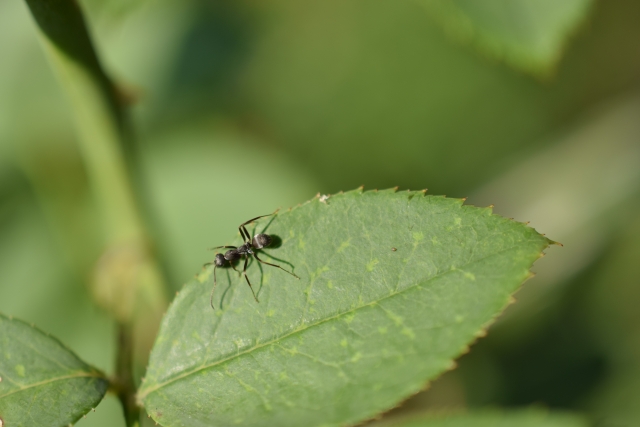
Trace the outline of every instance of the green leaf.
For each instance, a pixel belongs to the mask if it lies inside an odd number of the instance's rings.
[[[334,426],[360,421],[389,408],[424,387],[427,381],[454,366],[453,362],[507,304],[511,294],[529,275],[529,268],[551,242],[523,224],[492,215],[490,208],[465,207],[462,200],[389,190],[370,192],[355,191],[313,200],[287,212],[260,221],[255,229],[280,237],[282,246],[262,251],[264,258],[294,270],[301,280],[275,268],[252,263],[247,271],[261,302],[256,304],[246,284],[232,269],[217,270],[218,284],[214,300],[216,311],[208,305],[213,272],[210,267],[179,293],[164,319],[153,350],[146,378],[139,392],[139,399],[153,418],[166,427],[222,425]]]
[[[487,0],[480,2],[473,0],[415,0],[426,7],[427,11],[454,37],[464,42],[472,42],[481,50],[501,59],[513,66],[538,74],[548,74],[559,60],[568,37],[585,18],[593,0]]]
[[[69,426],[97,405],[102,399],[106,391],[108,383],[103,374],[85,363],[55,339],[21,321],[0,315],[0,420],[0,426],[6,427],[33,426]]]
[[[551,413],[541,410],[522,410],[506,412],[490,411],[465,414],[430,415],[410,418],[388,423],[381,423],[380,426],[391,427],[511,427],[585,427],[589,425],[583,417],[567,413]]]

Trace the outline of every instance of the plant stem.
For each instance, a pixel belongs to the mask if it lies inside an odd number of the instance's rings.
[[[167,305],[163,275],[153,253],[141,211],[124,155],[130,136],[125,110],[114,85],[102,67],[92,42],[80,8],[74,0],[26,0],[39,29],[45,50],[58,77],[70,100],[76,123],[79,144],[93,193],[101,214],[106,244],[104,254],[97,265],[93,285],[94,295],[98,303],[104,306],[118,322],[119,330],[115,388],[122,403],[128,427],[136,425],[140,412],[135,403],[135,380],[133,374],[133,360],[144,364],[162,314]]]
[[[138,427],[140,418],[140,409],[137,404],[135,395],[136,393],[136,387],[133,376],[133,336],[132,331],[128,326],[120,324],[118,328],[118,345],[116,365],[116,374],[114,382],[116,385],[116,393],[122,405],[127,427]]]

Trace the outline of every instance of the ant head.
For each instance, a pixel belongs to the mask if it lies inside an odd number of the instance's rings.
[[[257,234],[253,239],[252,243],[255,249],[260,249],[268,246],[272,243],[272,239],[269,235],[265,234]]]
[[[226,261],[224,257],[221,253],[217,253],[215,256],[215,258],[214,262],[217,267],[221,267],[225,265]]]

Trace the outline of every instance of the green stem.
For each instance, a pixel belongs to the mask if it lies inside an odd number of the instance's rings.
[[[162,314],[167,306],[163,274],[153,253],[141,211],[124,155],[126,145],[130,138],[124,106],[119,100],[115,86],[102,67],[93,45],[80,8],[74,0],[26,0],[40,31],[43,44],[53,67],[70,100],[78,132],[78,141],[93,193],[101,213],[106,245],[103,257],[98,262],[94,279],[94,293],[98,303],[104,306],[117,320],[120,328],[116,372],[116,389],[122,403],[128,426],[136,425],[140,412],[135,403],[135,381],[133,373],[133,360],[144,364]]]
[[[125,325],[119,325],[118,329],[118,348],[116,364],[116,373],[114,381],[116,393],[122,405],[125,419],[127,427],[138,427],[140,418],[140,409],[137,404],[135,395],[136,389],[133,374],[133,335],[131,329]]]

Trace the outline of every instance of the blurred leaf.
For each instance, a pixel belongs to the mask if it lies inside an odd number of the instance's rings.
[[[451,36],[464,42],[472,42],[481,50],[518,68],[538,74],[548,74],[558,62],[568,37],[585,18],[593,0],[487,0],[483,1],[469,0],[413,0],[425,6],[429,14],[439,22]]]
[[[248,288],[234,272],[219,270],[215,313],[209,306],[211,267],[181,291],[164,319],[139,396],[153,419],[167,426],[199,426],[236,423],[286,426],[341,425],[371,417],[424,387],[427,381],[453,366],[453,361],[508,302],[510,294],[529,276],[529,268],[550,242],[526,226],[492,215],[490,209],[462,206],[461,200],[424,196],[422,192],[390,192],[351,192],[330,197],[326,204],[316,199],[290,211],[262,221],[255,227],[281,238],[281,248],[265,252],[264,257],[289,267],[302,277],[300,281],[279,270],[253,263],[248,273],[262,302],[256,305]]]
[[[115,340],[112,322],[107,316],[91,303],[89,296],[79,279],[73,273],[35,204],[26,193],[19,199],[6,204],[0,203],[3,215],[0,224],[0,311],[46,327],[47,331],[59,338],[84,360],[105,371],[109,371],[113,365],[113,344]],[[91,413],[78,424],[85,427],[123,425],[121,408],[117,406],[104,409],[102,403],[95,413]]]
[[[584,418],[575,415],[564,413],[557,413],[530,409],[526,410],[504,412],[492,411],[476,412],[445,415],[431,414],[418,417],[413,417],[402,420],[381,423],[376,425],[387,427],[498,427],[585,427],[589,425]]]
[[[43,425],[52,426],[66,426],[74,422],[97,405],[102,399],[106,391],[108,383],[103,374],[83,362],[69,350],[56,340],[23,322],[0,315],[0,340],[3,356],[0,360],[0,418],[6,427]]]
[[[483,182],[504,172],[523,151],[549,145],[552,141],[542,138],[585,109],[610,96],[636,86],[640,73],[640,57],[632,40],[640,38],[640,29],[635,18],[640,12],[640,1],[597,2],[598,9],[588,31],[573,43],[555,79],[543,84],[509,68],[486,60],[449,41],[416,2],[392,2],[381,0],[307,0],[275,0],[259,3],[268,6],[264,25],[260,26],[254,55],[247,71],[244,84],[254,108],[247,121],[267,139],[284,146],[323,184],[323,191],[331,192],[357,185],[378,188],[392,187],[427,188],[437,193],[467,195]]]
[[[640,98],[633,96],[608,103],[581,117],[572,128],[553,138],[556,142],[549,148],[527,156],[500,177],[481,188],[468,199],[471,203],[480,205],[495,204],[496,213],[522,221],[530,221],[533,227],[544,230],[553,239],[563,243],[564,247],[550,249],[554,255],[541,260],[534,269],[537,273],[534,286],[525,286],[518,296],[519,303],[509,308],[499,323],[508,334],[503,336],[505,344],[513,346],[516,340],[526,341],[529,337],[524,328],[532,331],[545,325],[554,318],[546,311],[563,293],[563,286],[571,282],[567,281],[595,260],[606,248],[618,229],[625,226],[630,216],[634,214],[640,192],[640,146],[637,142],[640,137]]]
[[[608,354],[609,362],[609,377],[584,405],[603,426],[631,426],[640,424],[640,408],[637,404],[640,391],[640,313],[638,306],[640,299],[640,288],[639,284],[640,268],[640,209],[636,209],[636,218],[626,224],[615,243],[608,252],[604,260],[585,286],[586,303],[582,320],[589,325],[595,337]]]

